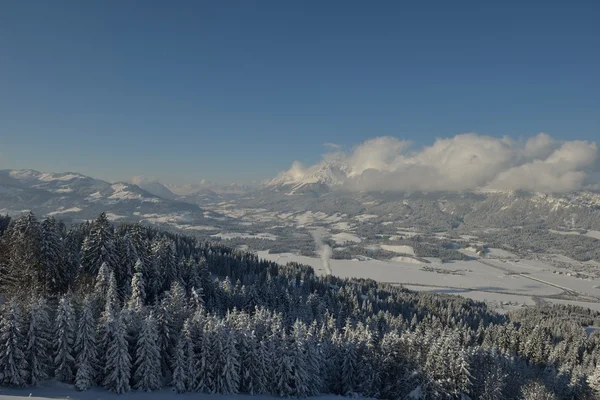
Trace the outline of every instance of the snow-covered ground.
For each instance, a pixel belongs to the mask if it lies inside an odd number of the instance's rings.
[[[380,247],[384,250],[385,250],[401,254],[415,255],[414,251],[412,247],[407,245],[381,245]]]
[[[222,239],[245,238],[251,238],[260,239],[273,240],[271,241],[277,240],[277,236],[270,233],[260,233],[256,234],[248,233],[237,233],[239,232],[225,233],[222,232],[217,234],[211,235],[213,237],[217,237]]]
[[[82,209],[78,207],[73,207],[71,208],[65,209],[61,209],[51,212],[46,215],[50,216],[54,216],[57,215],[70,213],[74,213],[82,211]]]
[[[600,310],[600,279],[581,279],[571,276],[554,273],[555,269],[541,261],[533,260],[518,260],[482,259],[442,263],[438,260],[431,258],[429,264],[420,263],[416,260],[403,257],[397,257],[388,261],[368,259],[363,261],[356,260],[328,260],[333,275],[349,278],[367,278],[394,284],[399,284],[417,290],[425,290],[459,295],[491,303],[521,305],[530,305],[540,301],[546,301],[567,304],[575,304],[593,309]],[[318,274],[325,274],[321,258],[300,256],[288,253],[270,254],[266,251],[258,251],[259,257],[280,263],[296,262],[312,266]]]
[[[129,393],[118,395],[100,388],[96,388],[83,392],[77,391],[69,385],[54,383],[48,383],[40,387],[24,388],[0,388],[0,400],[31,400],[60,399],[83,400],[127,399],[134,400],[159,400],[182,399],[225,400],[273,400],[278,398],[269,396],[231,395],[196,393],[188,393],[178,394],[172,390],[166,389],[154,392],[143,392],[133,391]],[[309,397],[308,400],[343,400],[343,397],[328,395],[323,396]]]
[[[347,242],[359,243],[362,241],[361,238],[354,234],[349,233],[345,232],[341,232],[343,233],[339,233],[331,235],[331,239],[333,239],[334,240],[336,244],[340,244],[342,245],[346,243]]]

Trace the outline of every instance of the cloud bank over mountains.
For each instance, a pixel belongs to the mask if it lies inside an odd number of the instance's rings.
[[[513,139],[509,137],[499,138],[470,133],[447,138],[439,138],[431,145],[415,150],[411,142],[387,136],[369,139],[348,152],[336,150],[324,155],[320,163],[307,167],[295,161],[290,170],[281,173],[272,183],[298,185],[304,181],[313,182],[335,171],[333,182],[325,182],[349,190],[432,191],[454,191],[484,189],[495,190],[520,190],[555,193],[598,188],[598,150],[597,143],[577,140],[569,141],[558,141],[543,132],[525,141]]]

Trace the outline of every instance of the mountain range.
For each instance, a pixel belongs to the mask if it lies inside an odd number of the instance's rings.
[[[30,170],[0,170],[0,213],[15,215],[29,209],[40,215],[56,215],[67,220],[79,221],[93,218],[104,210],[112,220],[167,224],[176,228],[197,230],[247,229],[250,223],[262,227],[279,221],[278,215],[289,213],[300,215],[307,212],[346,216],[341,218],[370,215],[369,223],[392,228],[397,227],[441,231],[463,226],[473,228],[501,228],[531,225],[563,230],[584,229],[600,230],[600,193],[587,191],[558,194],[533,193],[514,191],[411,192],[364,192],[348,190],[349,170],[342,164],[324,163],[315,168],[299,173],[293,169],[280,174],[259,188],[237,185],[224,186],[209,182],[185,186],[165,185],[157,181],[138,178],[131,179],[135,183],[122,182],[112,183],[73,172],[47,173]],[[252,222],[240,216],[247,214],[249,209],[258,216]],[[260,217],[261,213],[270,213],[273,217]]]

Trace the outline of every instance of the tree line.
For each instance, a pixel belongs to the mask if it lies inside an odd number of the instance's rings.
[[[237,393],[260,394],[299,398],[325,393],[393,399],[417,398],[438,399],[594,399],[600,387],[600,342],[598,334],[587,335],[583,327],[600,320],[598,313],[572,306],[547,306],[501,315],[487,309],[486,304],[454,296],[419,293],[373,281],[316,276],[310,267],[293,263],[282,266],[224,246],[136,224],[112,225],[103,213],[95,221],[69,226],[51,217],[40,222],[30,212],[16,219],[0,218],[0,291],[5,295],[0,322],[0,383],[13,386],[36,385],[49,378],[72,384],[81,391],[98,385],[121,394],[133,390],[151,391],[170,386],[175,392]]]

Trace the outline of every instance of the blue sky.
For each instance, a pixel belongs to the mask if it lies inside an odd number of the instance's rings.
[[[3,1],[0,16],[0,168],[31,168],[53,171],[74,170],[114,181],[137,175],[153,176],[165,181],[192,182],[202,177],[214,180],[247,182],[272,176],[296,159],[309,164],[319,159],[326,141],[350,147],[377,136],[389,135],[414,141],[417,146],[432,143],[435,139],[469,131],[495,136],[529,137],[543,130],[558,139],[596,140],[600,133],[600,2],[591,0],[567,2],[395,1],[168,1],[8,1]]]

